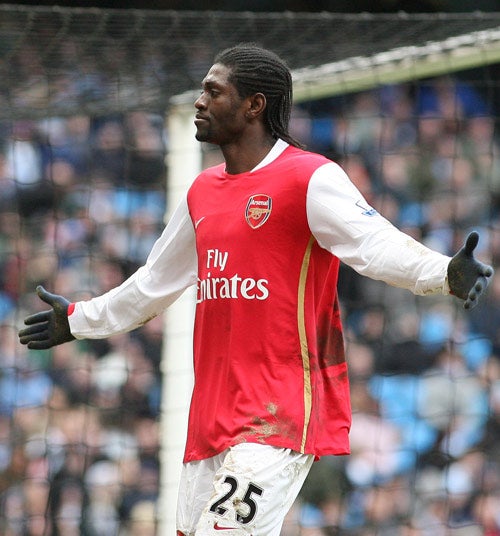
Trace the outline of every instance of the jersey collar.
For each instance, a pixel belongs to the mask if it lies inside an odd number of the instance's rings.
[[[269,152],[260,163],[251,170],[251,173],[256,171],[268,165],[280,156],[283,152],[289,145],[288,143],[281,139],[278,139],[274,145]]]

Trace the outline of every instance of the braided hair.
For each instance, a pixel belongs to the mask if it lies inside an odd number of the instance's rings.
[[[240,44],[226,49],[217,54],[213,63],[218,63],[230,68],[231,72],[229,80],[236,88],[241,98],[245,98],[256,93],[262,93],[266,96],[267,105],[265,111],[265,118],[266,124],[271,134],[275,139],[279,138],[296,147],[303,146],[289,134],[288,129],[292,106],[292,79],[290,71],[285,63],[278,55],[255,44],[248,44]]]

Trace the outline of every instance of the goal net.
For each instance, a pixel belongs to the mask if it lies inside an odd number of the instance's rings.
[[[32,292],[38,283],[75,301],[110,290],[141,265],[179,198],[200,169],[220,159],[218,152],[193,140],[193,98],[217,51],[242,41],[255,41],[278,52],[293,70],[295,102],[291,129],[308,147],[340,162],[373,206],[410,235],[449,255],[457,250],[470,229],[480,230],[479,257],[496,265],[500,249],[499,219],[500,179],[497,121],[499,109],[500,13],[412,14],[254,13],[91,9],[0,5],[0,299],[0,532],[7,534],[173,534],[177,488],[191,385],[191,335],[194,296],[188,291],[166,314],[131,333],[99,341],[75,341],[49,351],[29,352],[17,343],[16,332],[26,314],[45,308]],[[487,299],[470,314],[449,298],[421,298],[362,278],[342,265],[339,291],[344,317],[353,406],[352,455],[317,461],[283,527],[282,536],[339,533],[349,535],[460,532],[473,535],[499,529],[500,489],[499,425],[500,419],[499,284],[493,280]]]

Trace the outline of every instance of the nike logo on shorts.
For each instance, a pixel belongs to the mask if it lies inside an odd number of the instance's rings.
[[[238,527],[229,527],[221,526],[217,523],[219,522],[217,520],[214,524],[213,528],[216,530],[234,530],[240,528]]]

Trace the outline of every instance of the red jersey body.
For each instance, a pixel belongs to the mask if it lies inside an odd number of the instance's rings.
[[[350,423],[349,388],[337,294],[339,259],[318,245],[309,228],[306,211],[306,198],[309,179],[316,169],[330,161],[319,155],[288,147],[279,157],[266,166],[248,173],[228,175],[222,165],[203,171],[188,191],[188,207],[195,231],[198,260],[197,304],[194,334],[194,362],[195,382],[190,412],[185,462],[210,457],[237,443],[253,441],[316,455],[349,453],[348,434]]]

